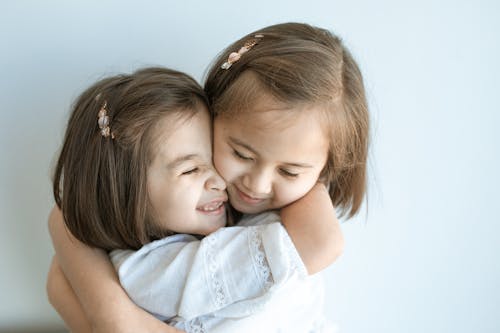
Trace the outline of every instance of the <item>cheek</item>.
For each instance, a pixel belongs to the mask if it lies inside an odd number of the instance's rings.
[[[186,229],[189,225],[189,221],[193,221],[193,215],[195,212],[197,201],[200,196],[198,184],[192,184],[191,187],[180,191],[171,192],[163,197],[164,200],[159,204],[158,214],[163,230],[165,230],[182,233],[186,232],[190,232],[190,230]]]
[[[307,177],[307,179],[303,179],[290,183],[285,183],[280,185],[278,193],[275,193],[276,201],[279,201],[279,205],[282,206],[287,205],[299,199],[309,192],[316,183],[316,177]]]
[[[230,169],[227,164],[228,160],[224,153],[220,150],[214,149],[214,151],[213,162],[216,170],[222,178],[226,181],[230,175],[229,174]]]
[[[227,182],[234,178],[237,173],[238,167],[234,160],[234,158],[229,150],[219,146],[214,146],[214,153],[213,157],[214,163],[216,170],[223,179]]]

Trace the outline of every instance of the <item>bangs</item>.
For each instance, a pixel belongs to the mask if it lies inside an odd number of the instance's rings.
[[[249,71],[247,71],[238,78],[220,97],[212,106],[212,109],[214,116],[234,117],[243,112],[247,112],[255,109],[257,101],[264,95],[265,88],[256,75]]]

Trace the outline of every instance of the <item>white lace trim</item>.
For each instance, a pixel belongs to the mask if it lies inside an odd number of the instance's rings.
[[[255,254],[254,258],[254,262],[256,266],[258,276],[263,283],[264,289],[267,292],[274,282],[264,249],[262,240],[261,235],[262,227],[251,227],[249,235],[249,244],[253,253]]]
[[[219,308],[226,305],[227,301],[226,293],[224,286],[222,282],[223,280],[221,274],[220,265],[217,259],[216,252],[216,244],[218,240],[218,234],[214,233],[206,238],[208,246],[207,245],[206,258],[207,262],[210,276],[211,289],[213,292],[214,300],[216,304]]]

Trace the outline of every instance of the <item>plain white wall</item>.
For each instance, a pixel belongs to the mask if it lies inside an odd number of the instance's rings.
[[[46,300],[44,288],[46,274],[53,251],[46,228],[46,217],[53,203],[50,180],[50,167],[61,141],[70,104],[83,89],[104,75],[133,70],[144,65],[164,65],[184,71],[200,79],[211,60],[226,45],[247,32],[277,22],[302,21],[331,29],[342,36],[358,60],[366,79],[373,121],[368,213],[342,224],[346,239],[345,254],[328,271],[327,312],[343,332],[355,333],[368,332],[500,332],[500,322],[497,317],[500,306],[500,219],[495,209],[499,203],[500,139],[500,109],[498,105],[500,82],[500,4],[494,1],[370,1],[221,1],[141,1],[80,1],[3,1],[0,5],[0,224],[0,331],[21,327],[61,327],[61,322]]]

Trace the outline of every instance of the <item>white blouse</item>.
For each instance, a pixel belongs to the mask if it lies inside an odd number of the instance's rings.
[[[322,317],[323,289],[319,274],[309,277],[301,259],[285,229],[280,222],[279,215],[273,212],[244,217],[237,226],[220,229],[200,240],[191,235],[179,234],[149,243],[137,251],[117,250],[110,252],[111,259],[117,270],[122,286],[136,304],[172,325],[187,332],[290,332],[325,332],[321,327]]]

